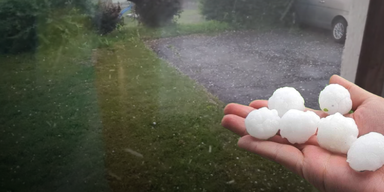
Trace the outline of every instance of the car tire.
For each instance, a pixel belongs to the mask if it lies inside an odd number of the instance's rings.
[[[347,21],[343,18],[339,18],[334,21],[332,27],[332,35],[334,40],[338,43],[344,43],[346,39],[347,32],[347,28],[348,26]]]

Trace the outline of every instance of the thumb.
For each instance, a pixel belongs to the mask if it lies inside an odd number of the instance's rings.
[[[374,96],[373,94],[365,90],[351,82],[337,75],[333,75],[330,79],[329,84],[338,84],[346,88],[350,93],[353,105],[353,107],[352,107],[354,110],[359,106],[365,101],[369,98]]]

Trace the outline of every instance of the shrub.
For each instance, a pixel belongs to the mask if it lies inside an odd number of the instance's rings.
[[[36,21],[36,14],[37,10],[33,2],[26,2],[18,0],[12,1],[1,1],[0,4],[0,53],[13,53],[33,49],[36,44],[36,33],[35,29]]]
[[[116,28],[120,21],[119,17],[120,11],[121,13],[121,8],[119,4],[114,4],[110,2],[99,2],[97,5],[95,16],[94,15],[93,21],[96,28],[100,34],[106,34],[111,32]]]
[[[69,10],[77,7],[84,12],[90,5],[88,0],[77,1],[59,0],[0,0],[0,53],[17,53],[25,51],[30,51],[35,49],[38,43],[37,30],[39,23],[46,23],[52,20],[49,15],[59,9],[68,8]],[[66,29],[59,29],[62,30]]]
[[[221,21],[236,25],[247,26],[253,26],[260,22],[273,22],[277,20],[281,15],[285,8],[288,2],[287,0],[200,0],[201,4],[201,11],[205,18],[209,20],[214,20]]]
[[[182,9],[182,4],[181,0],[129,0],[135,3],[134,11],[138,16],[139,22],[149,27],[160,27],[171,23],[174,21],[175,17],[180,16]]]

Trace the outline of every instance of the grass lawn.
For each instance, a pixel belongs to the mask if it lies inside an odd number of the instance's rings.
[[[223,113],[224,104],[209,93],[201,86],[158,58],[156,54],[147,48],[141,38],[155,38],[200,32],[217,32],[226,27],[218,24],[222,28],[212,28],[212,24],[182,25],[171,29],[151,30],[130,27],[101,38],[88,31],[81,32],[64,42],[53,42],[48,46],[39,48],[34,54],[0,56],[0,104],[1,108],[0,125],[0,146],[2,146],[0,172],[0,191],[195,191],[307,191],[312,188],[306,183],[280,166],[239,149],[236,145],[238,137],[221,127],[220,123]]]
[[[0,75],[0,104],[1,108],[0,123],[1,127],[0,142],[2,149],[0,155],[1,162],[0,169],[0,191],[90,191],[107,190],[108,186],[104,174],[104,147],[101,133],[102,129],[97,100],[97,94],[94,84],[95,74],[90,59],[91,53],[88,46],[77,48],[79,44],[73,45],[65,43],[45,50],[40,49],[34,54],[13,55],[9,56],[1,56]],[[84,42],[80,38],[72,40]]]
[[[223,103],[205,91],[205,89],[167,64],[150,51],[140,39],[133,38],[129,41],[119,41],[107,48],[99,49],[96,70],[96,83],[98,90],[100,108],[102,113],[104,142],[106,147],[106,165],[109,172],[109,184],[114,191],[249,191],[257,189],[269,191],[304,191],[311,188],[301,180],[278,165],[265,160],[257,156],[240,150],[236,145],[238,137],[221,127],[220,122],[223,115]]]

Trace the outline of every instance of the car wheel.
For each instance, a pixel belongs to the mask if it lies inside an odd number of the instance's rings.
[[[341,18],[339,19],[337,19],[333,24],[332,32],[334,40],[339,43],[344,43],[346,39],[347,29],[347,21],[345,19]]]

